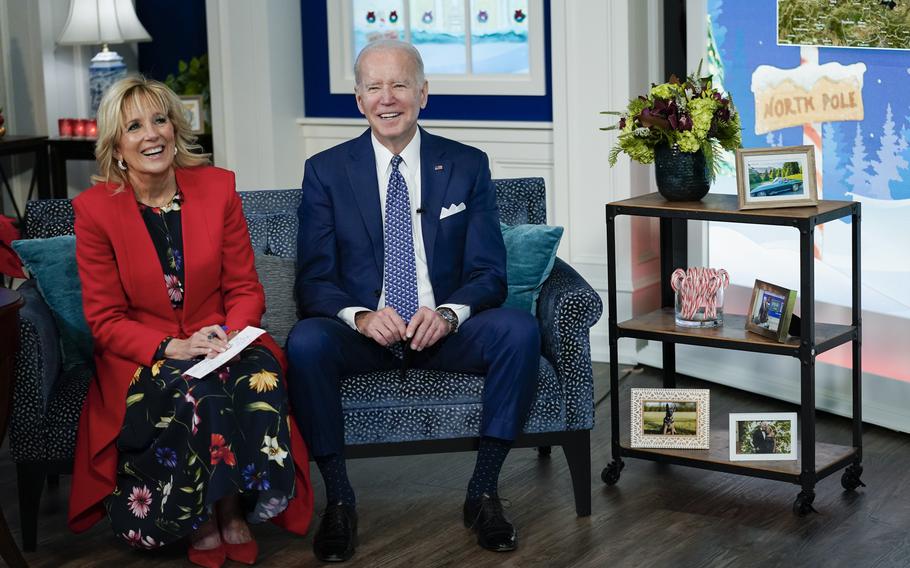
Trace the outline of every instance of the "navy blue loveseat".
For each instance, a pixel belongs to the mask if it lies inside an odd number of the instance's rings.
[[[602,314],[602,303],[597,293],[570,267],[558,258],[549,277],[543,285],[537,308],[542,340],[537,392],[523,433],[515,445],[540,448],[545,455],[553,445],[563,446],[572,477],[576,510],[579,517],[591,514],[591,474],[589,433],[595,422],[589,330]],[[21,343],[15,362],[16,381],[10,435],[10,450],[17,467],[24,550],[35,550],[38,506],[46,477],[71,471],[77,424],[91,371],[84,367],[62,372],[58,335],[50,310],[30,280],[19,289],[27,301],[21,313],[20,333]],[[342,387],[348,457],[367,457],[470,450],[476,448],[481,412],[482,376],[411,369],[403,380],[398,371],[369,373],[345,378]],[[282,275],[258,270],[266,292],[267,311],[263,326],[267,328],[281,316],[293,318],[293,313],[276,313],[278,305],[287,305],[289,298],[269,296],[271,290],[280,289],[273,280],[293,281],[293,260],[296,254],[297,209],[301,190],[240,191],[255,254],[288,259]],[[542,178],[494,179],[503,224],[546,223],[545,190]],[[69,200],[38,200],[27,204],[23,238],[45,238],[73,233],[73,211]]]

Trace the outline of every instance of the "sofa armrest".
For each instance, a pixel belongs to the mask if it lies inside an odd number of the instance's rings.
[[[14,371],[16,379],[14,398],[13,420],[18,413],[39,411],[43,414],[46,409],[50,394],[61,371],[61,357],[58,331],[53,316],[33,280],[28,280],[18,290],[25,300],[25,304],[20,311],[20,344],[16,355]]]
[[[543,354],[554,366],[563,390],[566,413],[566,426],[567,430],[589,429],[593,427],[594,410],[593,389],[593,377],[590,344],[590,328],[600,319],[604,306],[599,295],[577,272],[561,259],[556,258],[552,272],[544,283],[538,300],[537,315],[540,324]]]

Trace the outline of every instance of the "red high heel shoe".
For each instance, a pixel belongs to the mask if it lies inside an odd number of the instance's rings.
[[[197,549],[190,545],[188,548],[188,558],[191,563],[206,568],[221,568],[226,560],[226,551],[223,541],[222,544],[215,548],[203,550]]]
[[[227,558],[244,564],[251,565],[255,564],[258,556],[259,548],[256,540],[251,538],[248,542],[236,544],[232,544],[226,541],[222,538]]]

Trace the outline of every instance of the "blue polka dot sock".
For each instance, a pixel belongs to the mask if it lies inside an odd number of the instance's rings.
[[[336,454],[330,454],[332,455],[316,457],[315,460],[322,476],[326,487],[327,503],[336,503],[340,502],[352,506],[356,506],[356,498],[352,487],[349,481],[346,469],[346,463],[343,457]]]
[[[490,437],[482,437],[480,441],[476,463],[473,475],[468,485],[467,498],[471,500],[479,499],[484,493],[492,496],[497,494],[498,480],[502,466],[513,442]]]

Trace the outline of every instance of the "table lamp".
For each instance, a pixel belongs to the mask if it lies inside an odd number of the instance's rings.
[[[69,14],[63,30],[57,40],[58,45],[102,45],[102,50],[92,58],[89,68],[89,80],[92,117],[96,114],[101,98],[107,89],[118,80],[126,76],[127,70],[122,57],[108,48],[108,44],[124,43],[134,41],[151,41],[152,39],[137,17],[131,0],[71,0]]]

